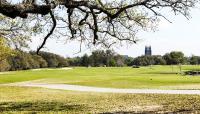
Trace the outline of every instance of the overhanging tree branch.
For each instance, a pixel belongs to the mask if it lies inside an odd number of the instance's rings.
[[[47,39],[52,35],[55,29],[57,24],[56,20],[52,11],[50,9],[50,13],[49,11],[53,24],[53,25],[50,31],[44,39],[42,43],[38,48],[37,50],[37,54],[39,54],[39,51],[43,48],[46,43]],[[49,4],[48,0],[46,0],[46,3]]]
[[[65,36],[72,36],[68,39],[79,39],[79,41],[88,41],[87,44],[99,44],[102,42],[103,45],[110,45],[108,43],[112,44],[117,41],[113,40],[116,39],[121,42],[122,41],[127,41],[135,43],[135,35],[138,31],[152,30],[155,28],[160,16],[170,22],[163,14],[159,9],[169,9],[176,14],[181,14],[188,17],[190,8],[194,7],[195,3],[199,2],[199,0],[123,0],[125,1],[117,0],[113,1],[93,0],[51,0],[51,3],[49,0],[45,0],[45,4],[41,5],[33,2],[29,3],[24,2],[16,4],[11,4],[7,2],[0,2],[0,13],[8,17],[14,18],[18,17],[23,18],[29,18],[27,14],[37,14],[46,15],[50,13],[51,18],[53,22],[53,26],[45,38],[44,36],[43,42],[38,49],[37,54],[41,50],[46,43],[47,39],[52,35],[56,27],[56,20],[62,21],[62,23],[65,23],[65,27],[60,28],[59,34],[65,34]],[[62,14],[54,16],[51,9],[57,10],[56,6],[60,6],[64,7],[63,9],[58,7],[59,10],[63,10],[62,13],[67,13],[67,16]]]
[[[28,16],[28,14],[38,14],[45,15],[49,13],[51,9],[51,5],[28,5],[24,4],[12,5],[7,5],[9,4],[3,5],[4,4],[0,5],[0,13],[2,13],[2,14],[11,18],[21,17],[22,18],[27,18]]]

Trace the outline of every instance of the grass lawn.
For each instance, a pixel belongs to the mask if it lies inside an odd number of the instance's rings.
[[[200,77],[196,76],[195,77],[178,74],[179,70],[178,66],[153,66],[151,67],[143,67],[138,69],[130,68],[132,67],[118,68],[90,68],[78,67],[71,70],[58,70],[60,69],[50,70],[33,71],[31,70],[25,71],[11,72],[7,74],[0,74],[0,84],[27,81],[35,81],[47,83],[55,83],[72,84],[77,85],[94,86],[99,87],[122,88],[145,88],[168,89],[200,89]],[[182,66],[183,71],[184,70],[195,69],[200,68],[199,66]]]
[[[46,83],[59,83],[81,85],[101,87],[118,88],[145,88],[168,89],[200,89],[200,77],[185,76],[177,73],[179,72],[179,68],[176,66],[154,66],[150,67],[144,67],[137,69],[132,68],[128,67],[122,68],[83,68],[79,67],[71,70],[63,70],[59,69],[47,70],[33,70],[13,72],[3,73],[0,74],[0,114],[63,114],[70,113],[68,114],[76,113],[80,114],[97,113],[113,113],[118,112],[121,114],[121,112],[148,113],[171,113],[169,112],[178,113],[200,113],[200,95],[179,95],[145,94],[123,94],[101,93],[79,92],[70,91],[54,90],[41,88],[19,87],[12,87],[1,85],[2,84],[12,83],[15,82],[32,81]],[[198,66],[183,66],[182,70],[198,69]]]
[[[100,93],[78,92],[66,91],[56,90],[52,90],[40,88],[11,87],[0,86],[0,113],[3,114],[61,114],[65,114],[67,113],[72,114],[76,113],[78,114],[101,113],[127,112],[148,113],[167,113],[171,112],[178,113],[200,113],[200,96],[196,95],[167,95],[145,94],[110,94]]]

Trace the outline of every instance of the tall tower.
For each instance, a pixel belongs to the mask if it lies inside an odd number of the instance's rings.
[[[145,46],[145,56],[151,56],[152,54],[151,46]]]

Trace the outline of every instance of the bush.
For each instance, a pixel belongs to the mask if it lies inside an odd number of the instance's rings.
[[[2,60],[0,63],[0,71],[9,71],[11,67],[7,60]]]

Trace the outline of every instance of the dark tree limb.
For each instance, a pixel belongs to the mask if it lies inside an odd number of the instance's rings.
[[[12,18],[20,17],[22,18],[26,18],[28,17],[28,13],[33,14],[38,14],[45,15],[49,13],[51,9],[51,5],[28,5],[24,4],[14,5],[2,5],[4,4],[0,5],[0,13],[1,13],[6,16]]]
[[[53,25],[50,31],[46,36],[45,38],[44,36],[44,39],[42,43],[38,48],[36,53],[39,54],[39,51],[43,48],[46,43],[48,38],[52,35],[56,27],[56,25],[57,23],[52,11],[50,11],[50,15],[52,19]]]
[[[96,40],[98,40],[98,28],[97,17],[94,12],[92,8],[91,10],[90,8],[93,19],[94,23],[93,21],[94,25],[93,29],[94,39],[93,44],[96,44]]]

